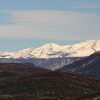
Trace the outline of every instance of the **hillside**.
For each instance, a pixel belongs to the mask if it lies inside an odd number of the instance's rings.
[[[79,74],[62,73],[54,71],[52,73],[51,71],[35,67],[36,66],[31,65],[17,64],[13,64],[15,63],[9,64],[1,63],[0,66],[0,100],[82,100],[85,98],[89,99],[94,98],[100,95],[100,79],[99,77],[87,76],[77,75]]]
[[[66,72],[77,73],[83,74],[94,75],[99,75],[100,77],[100,52],[97,52],[88,57],[86,57],[80,60],[68,65],[63,67],[60,69],[58,69],[62,72]]]

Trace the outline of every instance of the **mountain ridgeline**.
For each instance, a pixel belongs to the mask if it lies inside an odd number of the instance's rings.
[[[94,53],[95,52],[100,51],[100,40],[86,40],[88,41],[84,41],[77,44],[69,45],[61,45],[63,46],[56,44],[52,43],[48,44],[46,44],[38,48],[32,49],[34,48],[29,48],[25,49],[15,52],[0,52],[0,58],[26,58],[24,59],[31,58],[42,58],[46,59],[53,58],[59,58],[74,57],[83,57],[88,56]]]

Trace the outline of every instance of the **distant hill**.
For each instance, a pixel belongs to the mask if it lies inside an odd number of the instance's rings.
[[[59,71],[64,72],[78,73],[92,75],[99,75],[100,77],[100,52],[97,52],[88,57],[86,57],[80,60],[68,65],[63,67],[59,69]]]
[[[42,68],[39,67],[32,64],[25,64],[11,63],[0,63],[0,76],[4,77],[9,80],[9,79],[13,79],[16,80],[16,78],[23,77],[35,76],[40,73],[44,73],[49,71],[49,70]]]

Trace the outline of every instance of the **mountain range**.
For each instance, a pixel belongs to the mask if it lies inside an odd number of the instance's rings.
[[[40,66],[48,69],[55,70],[61,68],[63,66],[70,64],[83,58],[89,56],[94,53],[100,51],[100,40],[85,40],[87,41],[83,41],[79,43],[71,45],[63,45],[63,46],[56,44],[52,43],[46,44],[38,48],[29,48],[25,49],[15,52],[0,52],[0,62],[9,63],[26,63],[37,64],[35,65]]]
[[[0,100],[96,100],[100,98],[100,40],[87,40],[89,41],[85,41],[78,44],[63,46],[58,45],[53,43],[45,45],[36,49],[30,48],[18,51],[19,52],[1,52],[0,55]]]
[[[58,58],[73,57],[79,57],[88,56],[92,54],[97,51],[100,51],[100,40],[86,40],[88,41],[84,41],[77,44],[69,45],[63,45],[63,46],[56,44],[52,43],[43,45],[42,47],[37,48],[33,49],[35,48],[29,48],[25,49],[15,52],[0,52],[0,58],[47,58],[45,59],[54,58]]]

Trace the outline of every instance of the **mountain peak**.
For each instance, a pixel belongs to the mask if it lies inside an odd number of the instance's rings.
[[[43,47],[53,47],[51,48],[55,47],[53,48],[58,47],[62,47],[60,45],[53,43],[49,43],[42,46]]]

